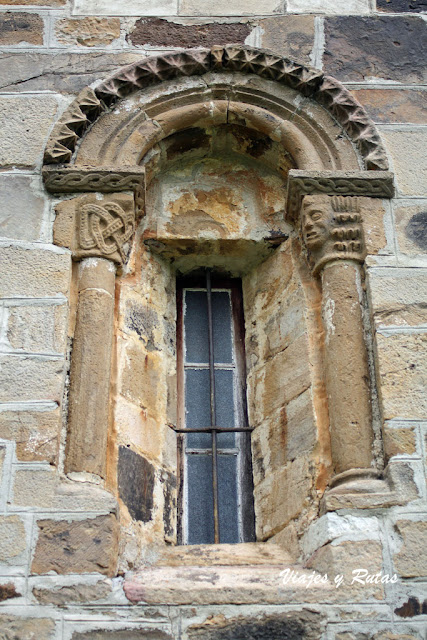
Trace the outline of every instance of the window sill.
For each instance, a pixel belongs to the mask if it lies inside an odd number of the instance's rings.
[[[304,585],[284,584],[280,573],[288,567],[300,574],[312,575],[313,571],[305,569],[300,565],[294,565],[289,554],[278,545],[265,543],[246,543],[231,545],[200,545],[169,547],[162,552],[154,563],[145,565],[125,578],[124,588],[127,598],[133,603],[188,605],[201,604],[282,604],[290,601],[311,602],[319,595],[319,589],[306,589]],[[329,592],[331,585],[321,585],[321,591]]]

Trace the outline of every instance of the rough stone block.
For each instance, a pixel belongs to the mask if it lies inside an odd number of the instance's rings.
[[[420,52],[424,45],[426,34],[426,26],[421,17],[380,16],[374,17],[351,16],[325,18],[325,39],[324,66],[327,73],[342,81],[363,81],[367,78],[379,78],[407,83],[424,83],[426,71]]]
[[[348,541],[338,545],[328,544],[321,547],[310,559],[305,566],[323,575],[326,573],[332,582],[337,575],[343,575],[342,584],[336,590],[337,601],[368,602],[373,599],[377,601],[383,600],[385,591],[384,584],[377,584],[373,581],[367,581],[367,575],[358,573],[360,569],[370,575],[375,575],[382,570],[382,548],[379,542],[365,540],[360,542]]]
[[[272,50],[277,55],[282,55],[306,64],[311,64],[311,55],[314,44],[314,18],[310,16],[278,16],[261,20],[257,23],[261,30],[261,47]]]
[[[68,253],[55,250],[44,250],[36,247],[28,248],[20,246],[0,247],[2,258],[0,262],[0,297],[48,297],[67,296],[69,289],[71,270],[71,260]]]
[[[22,594],[18,592],[14,583],[12,582],[6,582],[0,585],[0,602],[4,602],[4,601],[13,599],[21,596]]]
[[[74,632],[70,640],[173,640],[171,635],[161,628],[150,626],[150,628],[144,627],[140,628],[133,625],[132,628],[126,628],[119,630],[113,630],[109,629],[80,632]]]
[[[55,623],[52,619],[37,617],[38,618],[12,616],[10,615],[0,615],[0,625],[1,633],[0,637],[5,640],[13,639],[20,640],[52,640],[55,636]]]
[[[121,67],[141,59],[141,52],[135,53],[87,53],[83,55],[76,53],[46,53],[36,52],[31,54],[15,53],[4,53],[0,73],[0,91],[56,91],[74,95],[89,84],[116,71]]]
[[[378,11],[397,13],[402,12],[407,13],[412,12],[416,13],[421,12],[425,12],[427,9],[427,5],[425,0],[376,0],[376,7]]]
[[[415,205],[397,206],[394,212],[397,240],[399,251],[404,254],[411,256],[417,256],[421,254],[427,254],[427,200],[424,205]]]
[[[66,346],[67,320],[68,314],[67,305],[58,305],[26,306],[18,305],[9,307],[7,338],[12,348],[29,352],[46,353],[63,353]]]
[[[162,395],[163,397],[163,406],[166,406],[166,395],[167,391],[161,383],[161,372],[164,365],[163,358],[158,353],[146,351],[137,345],[129,344],[125,349],[124,367],[120,377],[119,388],[120,393],[126,398],[137,405],[145,409],[150,414],[155,416],[158,411],[163,412],[162,403]]]
[[[254,482],[255,486],[262,482],[267,474],[275,472],[286,464],[287,458],[287,441],[288,421],[285,406],[269,418],[265,420],[252,432],[251,441]]]
[[[39,532],[36,548],[32,565],[32,572],[39,574],[54,571],[59,574],[96,572],[110,576],[114,575],[117,561],[118,541],[117,521],[114,515],[108,515],[79,521],[42,520],[37,521]]]
[[[63,606],[71,604],[83,604],[95,602],[106,598],[112,593],[112,585],[111,580],[106,579],[93,584],[79,583],[58,587],[51,588],[41,587],[34,587],[32,591],[33,595],[39,604],[46,605]]]
[[[60,44],[71,45],[80,45],[88,47],[101,46],[108,46],[120,37],[120,20],[117,18],[100,18],[92,16],[87,18],[77,19],[69,18],[59,19],[55,25],[55,34],[57,39]]]
[[[266,0],[261,4],[255,0],[220,0],[214,4],[209,0],[181,0],[179,7],[179,16],[227,16],[266,15],[274,14],[282,12],[283,3],[279,0]]]
[[[32,177],[8,174],[0,176],[0,200],[2,204],[0,211],[0,236],[22,240],[38,240],[40,236],[45,206],[45,200],[39,195],[41,187],[38,177]]]
[[[320,548],[334,540],[341,538],[351,538],[352,540],[371,539],[377,540],[379,536],[379,528],[378,521],[374,518],[358,517],[350,515],[340,516],[335,513],[327,513],[315,521],[307,528],[301,541],[302,548],[305,556],[308,557]]]
[[[427,195],[427,156],[425,152],[427,141],[427,131],[423,129],[408,131],[397,131],[381,130],[385,145],[392,157],[397,187],[399,193],[403,195],[414,196],[423,196]]]
[[[287,0],[287,11],[290,13],[304,13],[337,14],[366,14],[370,13],[370,5],[369,0]]]
[[[151,459],[159,458],[161,450],[161,432],[162,426],[159,415],[157,418],[150,415],[140,407],[127,402],[124,398],[118,396],[114,408],[114,421],[118,436],[118,441],[127,444],[131,443],[139,451],[147,455]],[[174,454],[176,458],[176,451],[174,448]]]
[[[427,397],[425,393],[426,384],[425,365],[426,360],[427,334],[391,335],[382,335],[377,332],[377,352],[380,380],[380,389],[382,401],[384,418],[388,419],[400,417],[409,418],[424,418],[427,411]]]
[[[26,536],[25,525],[19,516],[15,515],[9,515],[7,516],[0,516],[0,563],[11,564],[17,564],[19,556],[26,550]]]
[[[57,100],[51,96],[43,96],[12,96],[2,97],[0,101],[0,126],[2,130],[2,146],[0,152],[0,165],[7,167],[33,168],[40,162],[43,150],[57,110]]]
[[[368,89],[353,90],[352,93],[355,97],[364,107],[374,122],[379,123],[404,123],[425,124],[427,116],[427,108],[426,106],[427,98],[425,90],[384,88],[384,89]]]
[[[128,509],[133,519],[143,522],[149,522],[152,518],[152,514],[154,503],[153,499],[155,480],[155,468],[150,462],[127,447],[119,446],[118,471],[118,483],[119,495]]]
[[[427,522],[420,522],[408,520],[401,520],[396,522],[395,526],[403,541],[403,545],[399,551],[393,558],[396,569],[402,578],[412,578],[427,577],[427,555],[419,552],[427,547]]]
[[[30,13],[17,13],[8,12],[0,14],[0,45],[12,45],[20,43],[26,43],[36,45],[43,45],[43,37],[44,23],[42,17],[36,14]]]
[[[309,361],[307,335],[304,334],[283,351],[278,354],[252,375],[248,378],[250,421],[254,426],[308,389],[311,383]]]
[[[286,408],[288,426],[287,433],[287,442],[286,451],[288,460],[291,461],[300,456],[310,454],[315,446],[317,441],[317,432],[311,390],[309,389],[297,397],[290,401]]]
[[[257,539],[264,540],[284,527],[291,519],[295,518],[300,514],[309,498],[312,482],[307,459],[298,458],[280,470],[267,476],[266,479],[254,490],[257,533]]]
[[[4,402],[32,400],[49,400],[60,403],[62,399],[62,392],[64,381],[64,361],[60,359],[41,359],[34,356],[5,356],[0,357],[0,401]]]
[[[59,442],[59,434],[61,417],[59,408],[49,410],[20,411],[0,410],[0,438],[16,441],[16,454],[19,461],[45,461],[56,464]]]
[[[165,0],[160,4],[155,0],[127,0],[126,4],[118,0],[75,0],[72,11],[73,15],[96,15],[119,16],[172,16],[177,14],[177,0]]]
[[[416,453],[416,433],[414,427],[400,428],[389,428],[386,426],[384,430],[384,447],[386,455],[389,458],[396,455],[411,455]]]
[[[4,5],[13,6],[17,5],[24,6],[28,5],[33,6],[50,6],[54,7],[61,6],[66,4],[67,0],[0,0],[0,5]]]
[[[388,268],[373,268],[368,271],[368,288],[374,320],[376,325],[381,327],[390,325],[413,326],[427,323],[427,279],[425,270]]]
[[[216,45],[232,43],[243,43],[251,31],[251,26],[245,22],[222,23],[215,22],[183,24],[159,18],[140,18],[127,36],[127,41],[133,45],[189,48],[196,47],[210,47]]]

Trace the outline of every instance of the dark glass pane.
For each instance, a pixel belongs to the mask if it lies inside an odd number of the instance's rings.
[[[186,362],[203,363],[209,363],[208,321],[207,304],[207,296],[205,291],[198,291],[184,290],[184,318],[185,342],[184,353]]]
[[[214,358],[215,362],[228,363],[232,363],[232,340],[231,317],[231,304],[229,292],[212,291],[212,311],[213,327],[214,349]]]
[[[186,428],[210,427],[210,389],[209,370],[205,369],[201,370],[195,370],[189,369],[185,371],[185,395],[186,417]],[[186,444],[187,448],[211,448],[211,435],[202,433],[191,433],[186,435]]]
[[[214,543],[213,503],[212,488],[212,460],[210,455],[190,455],[187,456],[187,484],[188,488],[187,495],[188,502],[187,539],[187,544],[207,544]]]
[[[211,426],[210,417],[210,388],[209,369],[198,370],[186,369],[185,374],[185,388],[186,428],[206,427]],[[215,371],[216,410],[217,426],[226,427],[235,427],[234,412],[233,371],[223,370]],[[186,448],[211,448],[211,435],[202,433],[192,433],[187,435]],[[217,435],[217,443],[219,448],[226,448],[233,447],[235,442],[235,433],[222,433]]]
[[[237,500],[237,456],[233,455],[218,455],[218,488],[220,527],[220,543],[239,543],[238,505]]]
[[[200,455],[190,454],[187,458],[188,507],[187,544],[209,544],[214,543],[213,507],[212,484],[212,461],[210,455]],[[220,530],[220,543],[239,543],[239,532],[237,498],[237,457],[233,455],[218,455],[218,487]]]

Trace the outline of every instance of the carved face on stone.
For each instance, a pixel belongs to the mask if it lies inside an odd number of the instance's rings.
[[[330,198],[327,196],[318,195],[314,196],[305,196],[303,200],[302,209],[302,234],[305,245],[310,250],[319,250],[327,241],[329,234],[329,226],[331,214]]]

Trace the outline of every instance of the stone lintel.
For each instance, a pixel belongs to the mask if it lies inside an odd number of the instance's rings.
[[[336,195],[347,196],[360,196],[376,198],[392,198],[394,194],[393,173],[388,171],[311,171],[290,169],[288,179],[288,196],[286,212],[286,220],[291,223],[295,223],[299,216],[302,198],[306,195],[321,194],[332,196]]]
[[[91,167],[87,166],[83,167],[78,166],[60,167],[54,165],[52,166],[44,166],[42,170],[42,175],[46,190],[54,194],[65,193],[94,192],[109,193],[127,191],[139,191],[144,187],[145,177],[145,168],[138,166],[130,166],[125,168],[115,167]]]

